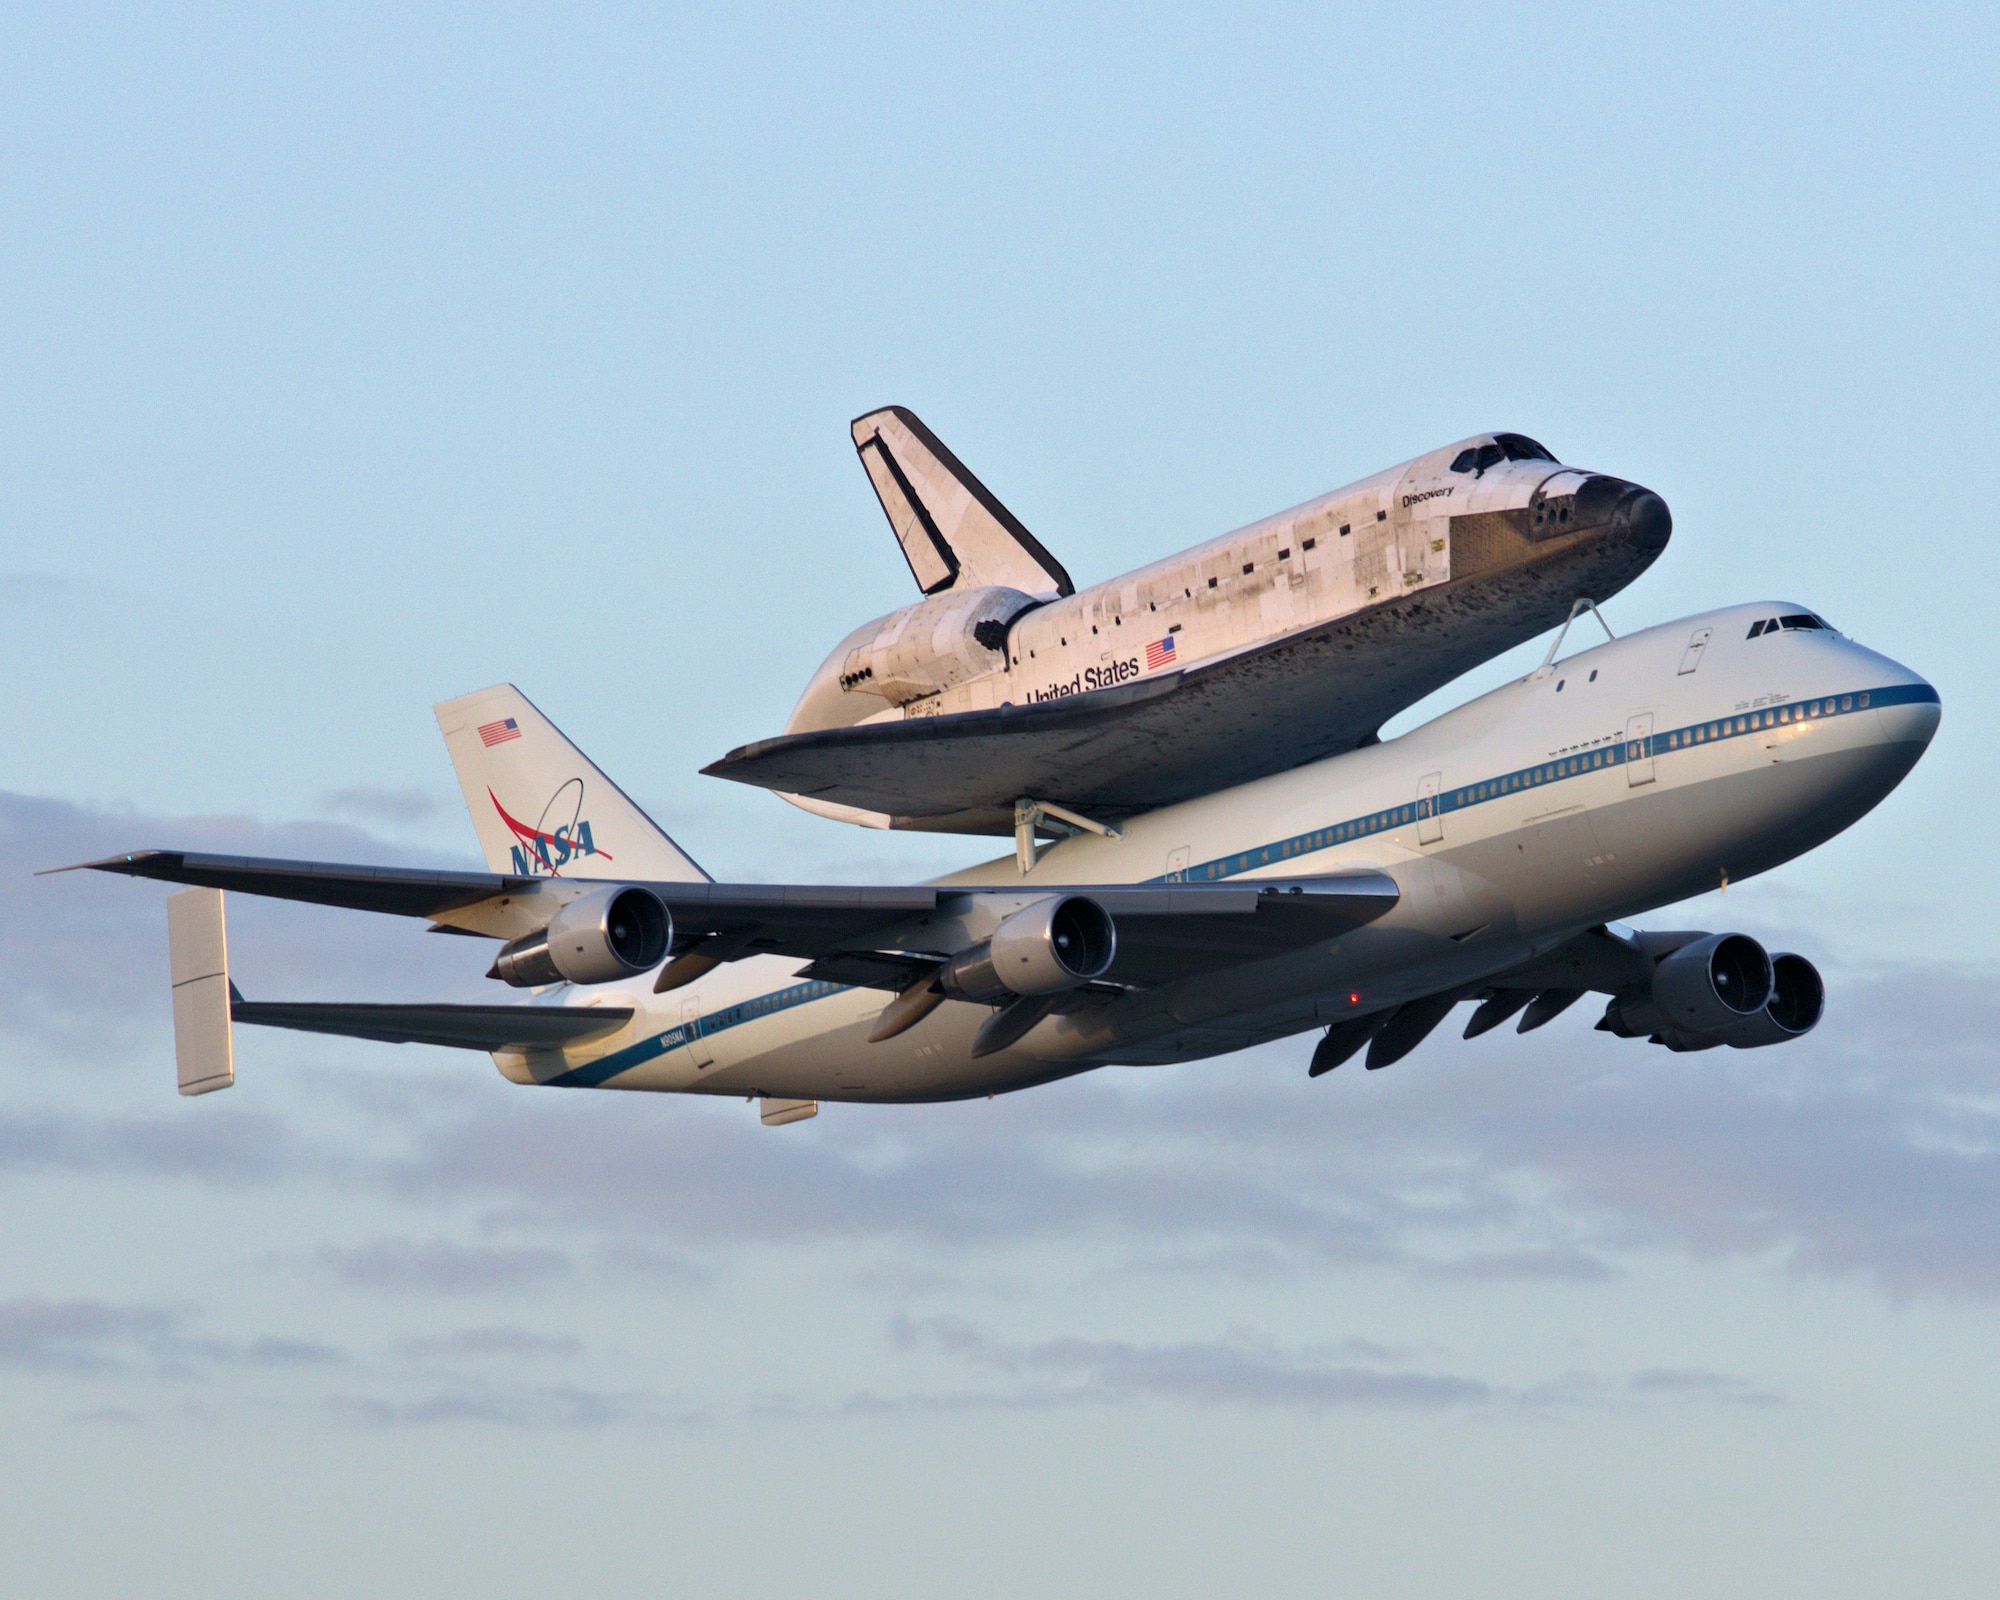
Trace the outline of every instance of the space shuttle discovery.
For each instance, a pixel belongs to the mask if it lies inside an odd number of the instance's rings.
[[[965,833],[1115,831],[1119,820],[1371,744],[1384,721],[1477,664],[1563,622],[1580,596],[1602,601],[1630,584],[1667,546],[1672,517],[1660,496],[1620,478],[1567,466],[1527,436],[1500,432],[1458,441],[1173,556],[1079,591],[1061,565],[913,413],[889,406],[852,423],[854,443],[923,598],[849,633],[811,678],[782,735],[738,748],[704,770],[773,791],[815,813],[868,826]]]

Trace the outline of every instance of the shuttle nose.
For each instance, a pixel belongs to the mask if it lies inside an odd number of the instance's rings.
[[[1612,532],[1635,545],[1654,551],[1664,548],[1672,531],[1671,513],[1664,499],[1651,491],[1632,484],[1617,504],[1610,519]]]
[[[1656,493],[1622,479],[1594,474],[1577,490],[1573,515],[1575,523],[1584,528],[1599,528],[1653,555],[1666,545],[1672,529],[1672,516],[1664,500]]]
[[[1574,492],[1530,502],[1528,537],[1541,540],[1560,533],[1593,532],[1649,561],[1665,547],[1672,532],[1672,517],[1666,502],[1658,494],[1626,480],[1599,474],[1589,475]]]

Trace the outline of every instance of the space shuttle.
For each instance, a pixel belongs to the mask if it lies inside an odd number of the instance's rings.
[[[855,419],[851,436],[922,598],[848,633],[810,679],[782,734],[734,749],[705,772],[771,790],[811,812],[865,826],[974,834],[1117,834],[1122,820],[1371,744],[1387,719],[1489,658],[1564,623],[1580,599],[1602,601],[1632,583],[1666,548],[1673,522],[1661,496],[1622,478],[1566,465],[1529,436],[1502,431],[1457,441],[1197,546],[1079,591],[1063,566],[912,412],[892,405]]]

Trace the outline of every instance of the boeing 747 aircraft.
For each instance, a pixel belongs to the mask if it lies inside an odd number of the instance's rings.
[[[1839,633],[1805,606],[1776,601],[1727,607],[1554,659],[1537,671],[1405,734],[1043,845],[1030,836],[1009,857],[915,888],[716,884],[510,685],[440,705],[437,714],[491,871],[436,872],[141,850],[88,866],[192,886],[168,900],[181,1092],[198,1094],[233,1082],[231,1021],[486,1050],[516,1084],[748,1096],[773,1124],[812,1115],[819,1101],[939,1101],[1012,1091],[1105,1065],[1186,1061],[1315,1030],[1314,1075],[1360,1053],[1377,1069],[1411,1051],[1462,1001],[1476,1002],[1467,1038],[1512,1018],[1534,1029],[1592,991],[1605,997],[1599,1029],[1678,1050],[1783,1044],[1816,1026],[1824,991],[1811,963],[1728,931],[1636,931],[1623,919],[1780,865],[1841,832],[1879,803],[1913,767],[1939,725],[1940,697],[1920,676]],[[494,941],[489,977],[531,993],[525,1001],[491,1006],[302,1004],[242,999],[229,984],[222,890],[398,914]]]

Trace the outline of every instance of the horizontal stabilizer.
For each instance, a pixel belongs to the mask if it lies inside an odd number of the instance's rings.
[[[1075,591],[1068,574],[1026,529],[910,410],[894,406],[865,414],[850,425],[856,448],[920,590],[927,595],[952,590],[999,585],[1037,596],[1067,596]]]
[[[238,1001],[232,1008],[236,1022],[394,1043],[416,1043],[489,1051],[508,1049],[552,1049],[617,1032],[635,1015],[633,1008],[612,1006],[568,1007],[505,1005],[318,1003],[275,1003]]]

